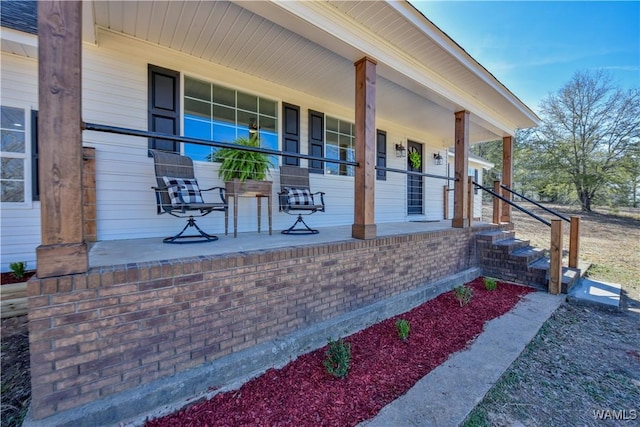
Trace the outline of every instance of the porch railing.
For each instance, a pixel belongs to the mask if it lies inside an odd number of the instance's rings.
[[[559,213],[552,210],[512,190],[498,181],[494,181],[493,191],[473,181],[473,185],[493,196],[493,223],[500,223],[501,211],[501,207],[500,200],[512,206],[551,228],[550,251],[549,292],[555,294],[560,293],[561,289],[562,268],[563,234],[562,221],[570,222],[569,251],[569,257],[568,266],[571,268],[577,268],[578,263],[579,245],[579,236],[580,218],[576,216],[568,218]],[[537,206],[547,212],[559,218],[548,221],[507,198],[499,194],[501,189],[503,189]]]
[[[176,141],[218,148],[227,148],[244,151],[248,151],[261,153],[269,155],[275,155],[285,157],[292,157],[302,159],[313,160],[351,166],[359,166],[358,162],[310,155],[291,152],[287,152],[260,147],[254,147],[225,142],[220,142],[201,139],[176,135],[171,135],[150,131],[145,131],[119,127],[92,123],[84,123],[84,130],[94,131],[147,138],[151,138]]]
[[[569,218],[553,210],[548,208],[541,204],[509,188],[509,187],[501,183],[500,188],[504,189],[509,192],[529,202],[551,214],[570,224],[570,232],[569,253],[568,266],[572,268],[577,268],[578,264],[579,240],[580,217],[576,216],[573,216]]]

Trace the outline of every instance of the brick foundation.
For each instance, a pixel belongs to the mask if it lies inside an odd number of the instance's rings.
[[[231,354],[292,333],[329,319],[477,266],[475,233],[487,228],[442,231],[335,243],[124,265],[91,269],[88,273],[30,281],[28,285],[32,388],[31,418],[38,420],[205,364]]]

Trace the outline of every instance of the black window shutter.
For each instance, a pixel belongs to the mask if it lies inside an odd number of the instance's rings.
[[[32,201],[39,201],[39,172],[38,139],[38,110],[31,110],[31,161],[32,169]]]
[[[299,154],[300,152],[300,107],[291,104],[283,103],[283,151]],[[299,158],[295,157],[283,156],[283,165],[290,165],[299,166]]]
[[[309,110],[309,155],[317,157],[324,157],[324,114],[316,111]],[[323,174],[324,172],[324,162],[317,160],[309,160],[309,172]]]
[[[387,147],[386,149],[387,136],[386,132],[381,130],[377,130],[377,161],[376,166],[387,168]],[[376,170],[376,180],[386,180],[386,170]]]
[[[180,135],[180,73],[175,71],[159,67],[149,64],[148,69],[148,125],[149,131],[175,135]],[[149,138],[149,148],[175,152],[180,152],[179,142],[172,140]]]

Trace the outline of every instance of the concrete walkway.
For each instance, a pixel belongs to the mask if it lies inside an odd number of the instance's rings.
[[[543,324],[565,299],[566,295],[556,296],[541,292],[535,292],[528,295],[506,314],[487,323],[485,329],[467,349],[455,354],[423,378],[404,395],[382,409],[376,417],[359,425],[363,427],[383,427],[434,426],[441,427],[458,426],[482,399],[488,391],[519,355],[536,334]]]
[[[567,296],[567,300],[572,303],[593,306],[601,309],[617,311],[621,310],[621,285],[612,283],[597,281],[582,277],[575,286],[571,288]]]

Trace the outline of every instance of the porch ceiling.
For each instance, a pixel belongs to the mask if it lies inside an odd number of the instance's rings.
[[[460,60],[473,61],[465,52],[410,6],[368,1],[321,2],[213,1],[85,1],[84,41],[94,41],[99,27],[122,33],[282,85],[343,105],[354,105],[354,61],[366,55],[378,60],[377,101],[377,116],[416,131],[407,137],[422,138],[434,145],[453,146],[454,111],[465,109],[471,111],[470,135],[471,143],[501,138],[519,127],[535,126],[535,115],[477,63],[463,64]],[[439,43],[425,34],[427,30],[436,31],[447,40]]]

